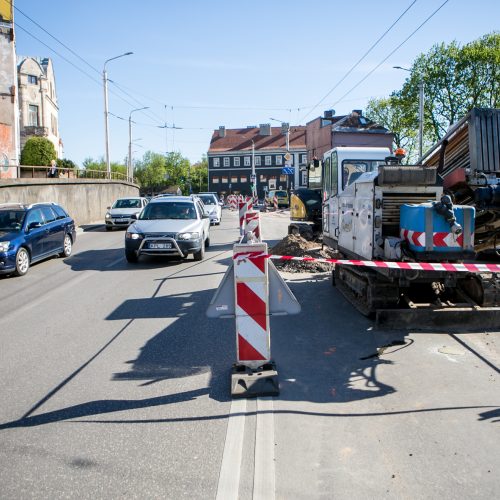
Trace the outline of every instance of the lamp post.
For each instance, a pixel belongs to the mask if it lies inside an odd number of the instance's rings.
[[[285,132],[286,130],[286,153],[289,154],[290,145],[289,144],[290,131],[290,127],[289,123],[273,118],[268,118],[271,120],[278,122],[280,122],[282,126],[282,134],[284,130]],[[287,173],[286,180],[287,178],[286,183],[287,190],[288,190],[289,184],[289,178]],[[286,166],[286,161],[285,164]]]
[[[419,125],[419,159],[422,158],[423,152],[423,135],[424,113],[424,85],[422,77],[420,77],[419,82]],[[393,66],[394,69],[398,69],[412,73],[411,70],[400,66]]]
[[[106,158],[107,178],[110,179],[111,177],[111,171],[109,151],[109,121],[108,98],[108,93],[106,65],[109,61],[133,54],[133,52],[127,52],[125,53],[108,59],[104,62],[103,71],[104,104],[105,108],[104,110],[105,126],[105,148]]]
[[[129,118],[129,145],[128,166],[128,178],[133,180],[132,154],[132,122],[131,118],[133,113],[137,111],[146,110],[144,109],[149,109],[149,107],[140,107],[142,108],[137,108],[130,111]]]

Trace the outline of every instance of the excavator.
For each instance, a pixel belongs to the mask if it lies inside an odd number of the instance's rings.
[[[335,148],[325,153],[320,161],[311,163],[308,170],[309,188],[296,191],[291,198],[291,221],[289,232],[311,237],[321,233],[323,243],[336,251],[340,258],[386,263],[377,268],[337,264],[332,274],[332,282],[363,315],[376,318],[377,324],[395,327],[474,325],[495,328],[500,324],[500,272],[454,272],[435,270],[430,265],[425,271],[410,263],[452,263],[500,261],[500,110],[475,108],[449,130],[440,142],[435,145],[414,165],[401,164],[405,152],[397,150],[392,154],[385,148]]]

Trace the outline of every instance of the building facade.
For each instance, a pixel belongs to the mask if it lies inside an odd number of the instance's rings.
[[[386,147],[392,150],[394,135],[382,126],[363,116],[362,110],[353,110],[349,115],[339,116],[334,116],[331,112],[325,111],[324,117],[319,117],[307,123],[306,127],[308,163],[315,158],[322,159],[324,153],[329,150],[335,147]]]
[[[58,157],[62,157],[62,142],[59,135],[58,122],[58,108],[54,72],[52,62],[50,58],[18,57],[18,64],[19,112],[20,136],[20,149],[22,150],[28,138],[33,136],[44,137],[53,143]]]
[[[258,198],[262,199],[268,190],[297,188],[306,185],[306,177],[300,168],[307,165],[305,126],[290,126],[287,131],[282,127],[271,127],[268,123],[257,127],[252,127],[233,129],[228,129],[221,127],[213,133],[208,154],[208,182],[209,190],[221,194],[251,194],[252,188],[252,168],[254,168],[256,176],[255,180]],[[287,148],[287,134],[288,136],[288,151]]]

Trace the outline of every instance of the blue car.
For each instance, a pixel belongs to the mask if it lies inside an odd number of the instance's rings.
[[[27,273],[31,264],[55,255],[66,257],[70,256],[72,252],[72,247],[76,239],[76,233],[74,221],[61,206],[54,203],[38,203],[30,205],[14,204],[0,204],[0,274],[13,274],[21,277]]]

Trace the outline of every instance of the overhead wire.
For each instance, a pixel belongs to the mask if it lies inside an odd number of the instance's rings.
[[[372,45],[361,57],[347,72],[320,100],[317,104],[313,106],[311,110],[299,120],[299,122],[303,120],[313,112],[321,103],[325,101],[330,94],[343,82],[366,57],[380,42],[415,4],[418,0],[414,0],[400,15],[391,25]]]
[[[451,0],[446,0],[434,11],[407,37],[393,50],[379,63],[369,72],[357,83],[341,97],[339,100],[332,104],[332,107],[337,104],[354,90],[370,76],[374,72],[402,46],[416,33],[433,17],[437,14],[437,12],[443,8],[445,4]]]

